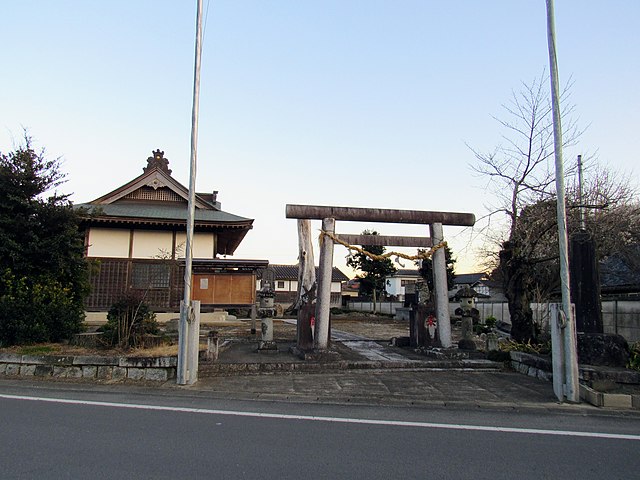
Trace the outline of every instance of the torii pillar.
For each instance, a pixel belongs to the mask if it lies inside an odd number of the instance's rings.
[[[442,347],[448,348],[452,346],[447,279],[445,251],[444,248],[440,248],[432,254],[434,292],[434,296],[436,311],[438,334]],[[437,245],[444,241],[443,231],[443,227],[442,223],[433,223],[429,225],[431,237],[433,245]]]

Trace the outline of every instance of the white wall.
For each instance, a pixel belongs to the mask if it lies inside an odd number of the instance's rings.
[[[275,284],[273,287],[275,291],[286,292],[297,291],[297,286],[298,282],[297,281],[287,280],[279,280],[275,279]],[[283,287],[279,287],[278,285],[281,281],[284,285]]]
[[[405,295],[405,290],[403,286],[401,286],[402,278],[387,278],[386,290],[389,295]]]
[[[275,280],[274,290],[278,292],[297,292],[298,286],[298,280]],[[330,292],[335,293],[341,293],[342,289],[341,290],[342,285],[341,282],[332,282]],[[256,280],[256,290],[260,290],[260,280]],[[284,282],[284,288],[278,287],[278,282]]]
[[[91,227],[89,231],[88,240],[88,257],[129,258],[130,236],[130,229],[112,229]],[[159,258],[164,255],[170,257],[173,243],[173,232],[163,231],[153,231],[136,229],[133,233],[132,258]],[[194,258],[214,259],[216,237],[214,233],[195,232],[194,237],[193,254]],[[176,258],[185,258],[186,232],[178,232],[176,236]]]
[[[171,254],[173,238],[173,233],[160,231],[134,230],[134,236],[132,258],[171,258]]]
[[[396,308],[400,308],[404,306],[402,302],[378,302],[376,305],[377,311],[378,313],[391,314],[396,314]],[[348,301],[347,307],[349,310],[354,311],[373,312],[373,302],[360,302]]]
[[[88,238],[88,257],[95,257],[129,258],[130,229],[118,229],[90,228]]]
[[[193,240],[193,258],[213,259],[215,250],[215,234],[209,233],[195,232]],[[176,234],[176,258],[185,258],[186,242],[186,232],[180,232]]]

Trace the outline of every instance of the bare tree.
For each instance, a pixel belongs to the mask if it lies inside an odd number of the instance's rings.
[[[513,92],[509,103],[503,105],[505,119],[493,117],[504,128],[503,143],[488,153],[470,147],[477,161],[472,167],[475,172],[488,179],[488,188],[495,192],[496,203],[490,206],[489,220],[498,213],[505,214],[508,220],[507,230],[498,238],[493,237],[494,245],[498,246],[499,254],[497,260],[509,306],[512,325],[512,336],[519,341],[531,340],[535,335],[533,319],[530,303],[534,282],[532,275],[532,265],[542,260],[533,255],[538,242],[529,242],[526,232],[531,226],[522,227],[520,220],[526,207],[553,198],[555,178],[553,164],[554,157],[552,111],[547,76],[545,72],[530,84],[523,83],[521,90]],[[574,106],[569,103],[570,83],[562,90],[561,99],[563,106],[562,115],[565,147],[574,145],[582,133],[572,118]],[[566,171],[569,175],[574,167],[570,167]]]
[[[559,276],[555,181],[553,165],[553,130],[546,76],[542,75],[530,85],[524,85],[521,91],[513,94],[511,101],[504,108],[507,114],[505,120],[496,119],[507,130],[502,140],[506,143],[488,154],[472,149],[477,161],[474,171],[488,179],[489,187],[495,192],[496,204],[491,207],[488,220],[500,213],[505,214],[508,220],[506,230],[487,229],[485,233],[489,243],[488,258],[494,262],[496,276],[502,280],[508,302],[512,325],[512,336],[519,341],[533,340],[536,333],[530,303],[533,299],[549,299],[550,293],[559,288]],[[598,248],[598,258],[627,251],[630,246],[640,244],[640,206],[636,187],[629,182],[631,177],[618,174],[608,168],[599,166],[593,158],[587,158],[584,184],[580,196],[575,164],[565,170],[567,176],[573,176],[566,193],[569,233],[584,229],[592,235]],[[582,132],[571,117],[575,107],[567,105],[570,84],[562,91],[565,147],[575,145]]]

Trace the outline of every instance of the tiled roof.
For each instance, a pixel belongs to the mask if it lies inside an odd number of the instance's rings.
[[[601,285],[603,289],[612,289],[628,287],[640,287],[640,251],[640,245],[634,245],[627,248],[624,252],[610,256],[600,262],[600,269]]]
[[[88,203],[75,205],[75,208],[84,208],[90,212],[99,212],[101,217],[150,219],[167,220],[186,221],[188,209],[186,205],[174,204],[130,202],[118,202],[118,203],[98,205]],[[227,224],[234,224],[232,223],[245,224],[253,220],[218,210],[213,210],[195,209],[195,221],[212,222],[219,222]]]
[[[157,149],[147,160],[147,167],[143,168],[142,174],[116,189],[90,202],[74,205],[75,209],[82,209],[83,223],[84,227],[98,225],[113,228],[155,228],[175,230],[186,227],[188,211],[189,190],[172,177],[168,159],[164,157],[164,152]],[[253,220],[228,213],[220,210],[220,204],[217,200],[217,190],[213,193],[195,196],[195,214],[194,222],[196,231],[212,231],[216,233],[216,253],[232,255],[247,233],[252,227]]]
[[[420,275],[418,269],[398,269],[395,273],[390,276],[392,277],[420,277]]]
[[[274,270],[275,280],[298,280],[298,265],[289,265],[271,264],[268,266]],[[337,267],[332,267],[332,282],[342,282],[347,281],[350,279]],[[258,278],[262,278],[261,271],[258,271]],[[318,267],[315,267],[316,271],[316,279],[318,272]]]
[[[487,275],[483,272],[480,273],[456,274],[455,273],[454,284],[458,285],[463,284],[473,285],[484,280],[487,280]]]

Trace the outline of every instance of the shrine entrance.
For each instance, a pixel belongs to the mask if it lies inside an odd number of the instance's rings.
[[[353,250],[360,249],[355,245],[375,245],[409,247],[430,247],[428,255],[432,256],[435,308],[438,337],[442,346],[446,348],[451,346],[451,330],[448,301],[443,226],[474,226],[475,216],[470,213],[445,212],[325,206],[299,205],[288,205],[286,207],[286,218],[298,219],[299,245],[298,312],[297,345],[299,349],[321,351],[328,349],[330,336],[330,299],[331,273],[333,265],[333,247],[337,243]],[[381,223],[419,224],[429,226],[430,237],[419,237],[342,234],[336,234],[336,220]],[[310,220],[322,220],[318,277],[316,286],[310,228]],[[311,338],[310,319],[313,314],[315,318],[315,330]],[[317,300],[315,310],[311,307],[317,291]],[[404,258],[411,258],[400,254],[390,252]]]

